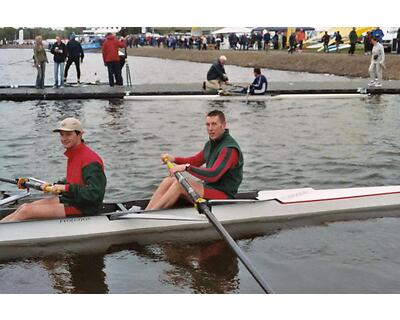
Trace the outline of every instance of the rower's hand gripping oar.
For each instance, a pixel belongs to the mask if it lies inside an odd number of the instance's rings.
[[[196,209],[201,213],[205,214],[208,219],[212,225],[216,228],[218,232],[228,244],[238,257],[253,277],[262,288],[265,293],[273,293],[272,289],[268,285],[261,275],[256,271],[254,267],[250,261],[245,255],[237,244],[226,230],[213,214],[210,210],[205,199],[201,198],[190,185],[181,172],[175,172],[174,175],[178,181],[183,187],[191,197],[195,204]],[[166,156],[163,160],[169,169],[173,169],[173,165]]]
[[[33,189],[45,192],[45,193],[49,193],[60,194],[61,190],[57,189],[53,189],[53,186],[43,181],[37,179],[31,178],[8,179],[4,178],[0,178],[0,181],[17,185],[19,189]]]

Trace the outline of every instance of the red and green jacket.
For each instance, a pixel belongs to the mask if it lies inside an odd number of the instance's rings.
[[[218,190],[224,192],[231,198],[235,196],[242,181],[243,175],[243,156],[240,148],[238,144],[230,135],[228,129],[226,129],[222,137],[218,140],[209,140],[205,145],[202,151],[191,157],[175,157],[175,163],[180,164],[184,164],[189,163],[190,165],[187,170],[192,175],[204,181],[204,187]],[[206,167],[200,167],[205,163]]]
[[[67,158],[67,173],[65,181],[63,181],[66,185],[66,190],[60,197],[60,202],[80,209],[83,215],[93,215],[98,213],[102,205],[104,197],[106,185],[106,177],[104,171],[104,167],[102,159],[83,142],[73,148],[68,150],[64,153]]]

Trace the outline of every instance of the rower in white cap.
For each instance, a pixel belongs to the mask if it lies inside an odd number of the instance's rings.
[[[74,118],[65,118],[53,132],[59,132],[62,145],[66,150],[64,154],[68,158],[66,178],[53,185],[44,182],[41,188],[43,190],[50,191],[55,195],[52,197],[47,197],[31,203],[21,205],[16,211],[4,218],[1,222],[11,222],[32,219],[64,218],[70,216],[80,216],[95,215],[100,211],[105,193],[106,181],[103,162],[101,158],[92,150],[87,146],[82,138],[84,132],[81,124],[79,120]],[[18,186],[23,189],[27,178],[20,178],[18,181]]]

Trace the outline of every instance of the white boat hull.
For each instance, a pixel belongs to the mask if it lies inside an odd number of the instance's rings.
[[[288,223],[298,221],[316,222],[359,219],[364,219],[375,217],[400,216],[400,185],[389,187],[353,188],[348,189],[316,190],[310,188],[270,191],[259,191],[257,200],[247,200],[235,203],[212,205],[212,211],[218,220],[227,227],[249,223],[267,222],[274,228],[279,228]],[[78,240],[126,234],[134,235],[155,233],[155,240],[162,232],[199,230],[212,228],[205,216],[199,214],[193,207],[139,213],[129,213],[111,221],[108,215],[35,221],[29,221],[0,224],[0,247],[19,245],[31,245],[73,240]]]
[[[124,96],[124,100],[145,101],[170,100],[172,101],[187,100],[210,100],[233,101],[267,101],[271,100],[294,99],[340,99],[357,98],[361,98],[366,96],[365,94],[355,93],[350,93],[348,94],[291,94],[269,95],[252,95],[248,96],[244,95],[220,95],[216,94],[204,95],[128,95]]]

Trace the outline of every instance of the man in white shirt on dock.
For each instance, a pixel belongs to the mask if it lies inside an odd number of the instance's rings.
[[[385,57],[384,48],[382,44],[380,43],[376,37],[372,37],[371,41],[373,45],[371,61],[371,63],[369,68],[369,72],[371,80],[368,84],[368,86],[382,87],[382,78],[383,68],[385,68],[385,63],[384,65]]]

